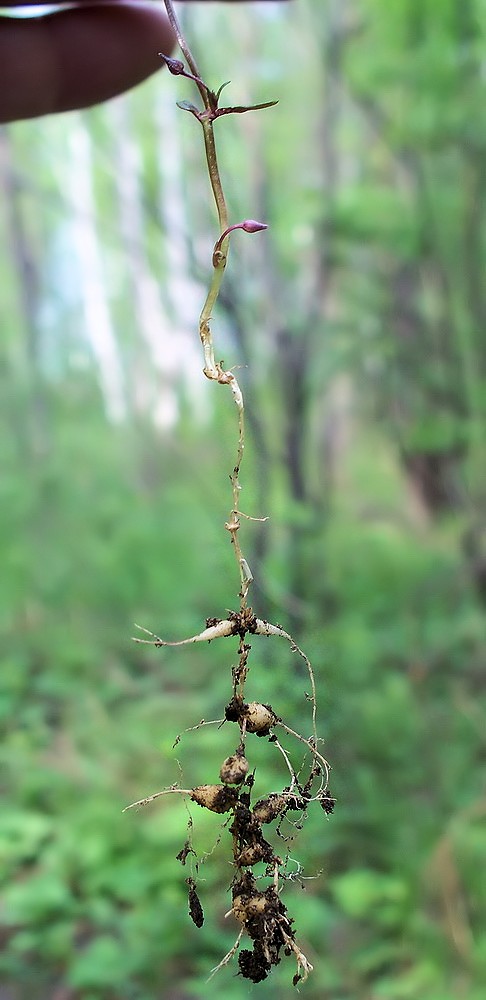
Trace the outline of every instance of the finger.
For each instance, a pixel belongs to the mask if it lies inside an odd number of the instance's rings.
[[[0,123],[89,106],[108,99],[137,84],[161,67],[157,52],[170,52],[175,42],[166,15],[154,6],[132,6],[118,1],[105,5],[88,5],[39,18],[26,20],[0,19]]]
[[[1,0],[0,4],[0,8],[32,7],[36,6],[41,7],[45,6],[50,0]],[[82,5],[88,5],[96,2],[96,0],[60,0],[59,6],[65,3],[66,7],[69,3],[76,2]],[[222,0],[222,2],[232,3],[243,2],[248,2],[248,0]],[[104,3],[114,3],[123,2],[123,0],[103,0]],[[194,2],[211,2],[211,0],[194,0]],[[267,0],[267,2],[283,2],[283,0]],[[192,2],[192,0],[182,0],[182,2]],[[160,2],[160,0],[152,0],[152,2]],[[265,0],[260,0],[260,2],[265,2]]]

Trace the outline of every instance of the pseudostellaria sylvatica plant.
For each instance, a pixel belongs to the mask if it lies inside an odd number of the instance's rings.
[[[283,836],[282,823],[286,819],[300,830],[311,804],[316,803],[329,815],[335,804],[329,790],[329,766],[319,749],[316,720],[316,687],[311,663],[290,634],[280,626],[257,617],[247,600],[253,576],[242,551],[239,533],[241,519],[258,520],[240,511],[240,471],[245,445],[244,401],[234,370],[226,370],[221,361],[216,362],[211,327],[212,313],[217,300],[227,260],[231,233],[240,230],[252,234],[267,229],[265,223],[250,219],[230,225],[220,176],[213,127],[216,118],[272,107],[275,101],[252,106],[219,106],[224,85],[214,92],[203,80],[177,20],[171,0],[163,0],[185,61],[161,55],[171,73],[195,82],[203,107],[182,100],[178,106],[193,115],[202,127],[209,178],[217,210],[220,233],[213,248],[211,284],[200,315],[199,332],[204,354],[204,376],[230,389],[237,408],[236,456],[231,476],[232,505],[226,525],[239,569],[239,609],[228,613],[226,618],[209,618],[200,633],[178,641],[165,640],[141,626],[137,626],[147,637],[134,640],[160,647],[186,645],[234,637],[238,640],[236,664],[231,667],[231,695],[219,723],[234,724],[238,732],[235,749],[221,764],[219,780],[189,788],[173,785],[130,804],[127,809],[144,806],[165,795],[177,794],[214,813],[225,815],[224,824],[231,835],[232,904],[226,916],[233,916],[241,927],[233,946],[213,972],[225,966],[238,951],[239,974],[255,983],[264,980],[283,955],[294,955],[297,965],[294,984],[306,979],[312,967],[296,940],[292,919],[281,897],[284,882],[296,874],[289,857],[289,837]],[[279,715],[276,707],[248,699],[246,692],[253,636],[285,640],[305,664],[309,676],[310,736],[305,736],[293,730]],[[287,786],[252,803],[255,772],[251,770],[251,738],[263,738],[282,755],[290,777]],[[198,865],[191,837],[191,819],[188,838],[177,857],[184,866],[190,858],[193,873],[187,879],[190,916],[199,928],[205,919],[197,890]],[[282,733],[306,747],[296,766],[279,738]],[[274,823],[280,840],[278,852],[262,831]],[[245,934],[252,947],[239,949]]]

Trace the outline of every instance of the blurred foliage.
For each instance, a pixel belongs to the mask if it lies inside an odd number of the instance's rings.
[[[217,332],[227,364],[244,364],[250,441],[244,467],[242,509],[272,515],[267,525],[243,528],[255,580],[254,608],[292,629],[314,662],[320,696],[320,726],[333,767],[334,816],[311,815],[292,852],[308,876],[287,886],[287,902],[315,972],[301,992],[313,1000],[483,1000],[486,971],[485,625],[486,555],[484,460],[486,377],[484,60],[486,20],[483,0],[309,1],[288,5],[190,6],[185,16],[210,84],[232,76],[231,100],[281,99],[275,111],[217,124],[233,218],[262,217],[272,225],[267,238],[235,236]],[[179,853],[186,837],[188,809],[166,798],[142,813],[120,814],[125,803],[180,779],[196,784],[216,780],[221,761],[235,746],[231,728],[207,727],[173,741],[185,728],[220,715],[229,690],[232,642],[201,649],[155,650],[130,643],[134,621],[174,639],[194,632],[237,600],[233,557],[222,526],[227,515],[233,425],[229,402],[203,387],[195,328],[215,231],[194,120],[172,110],[186,83],[166,77],[100,110],[17,126],[2,131],[0,443],[1,635],[0,992],[3,1000],[172,1000],[249,996],[231,965],[208,984],[207,975],[235,939],[225,916],[229,878],[223,838],[201,869],[200,893],[207,917],[201,932],[191,925]],[[255,640],[252,690],[302,732],[309,724],[302,674],[286,647]],[[282,762],[262,739],[253,741],[260,789],[282,784]],[[290,998],[292,968],[284,961],[271,979],[251,991],[267,998]],[[196,845],[202,853],[218,840],[219,823],[193,806]]]

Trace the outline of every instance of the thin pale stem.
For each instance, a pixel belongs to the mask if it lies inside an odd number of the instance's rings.
[[[166,11],[172,28],[176,36],[180,48],[194,77],[200,78],[200,73],[196,62],[189,46],[184,36],[175,13],[172,0],[164,0]],[[196,80],[197,85],[206,109],[209,105],[207,89]]]
[[[243,555],[238,537],[238,532],[240,525],[238,514],[240,489],[239,475],[244,449],[245,436],[243,396],[239,385],[233,373],[223,371],[220,363],[216,363],[211,328],[212,312],[218,298],[226,265],[229,245],[228,222],[228,213],[220,176],[212,122],[210,119],[201,119],[202,124],[208,170],[211,185],[216,206],[221,234],[227,234],[217,244],[218,250],[213,256],[213,273],[210,287],[199,319],[199,330],[204,356],[204,372],[207,377],[222,384],[229,384],[238,410],[238,438],[236,462],[230,477],[232,486],[233,506],[229,521],[226,526],[230,533],[240,576],[240,607],[243,611],[247,604],[247,594],[253,578],[247,562]]]
[[[234,400],[238,410],[238,438],[236,462],[230,477],[232,486],[233,506],[229,520],[225,526],[230,533],[239,569],[241,585],[240,592],[240,610],[242,611],[246,608],[248,591],[253,579],[249,565],[243,555],[239,541],[238,533],[240,527],[239,512],[239,497],[241,490],[239,479],[239,474],[244,452],[245,441],[244,410],[243,396],[237,380],[232,373],[228,373],[233,377],[230,384]]]
[[[204,372],[207,377],[218,381],[220,372],[216,364],[214,354],[214,348],[210,323],[211,321],[213,308],[218,298],[224,272],[225,262],[214,268],[210,287],[200,316],[199,325],[199,332],[204,354]]]

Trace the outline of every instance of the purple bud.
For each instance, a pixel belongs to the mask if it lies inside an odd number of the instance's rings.
[[[185,74],[185,68],[184,63],[180,60],[172,58],[167,56],[162,53],[157,53],[164,61],[170,73],[174,75],[180,75]]]
[[[269,227],[267,224],[252,219],[248,219],[243,222],[239,228],[243,229],[246,233],[254,233],[265,230]]]
[[[235,224],[227,228],[221,235],[214,246],[213,255],[213,265],[215,268],[219,266],[221,262],[219,256],[223,242],[230,233],[236,230],[240,229],[248,233],[254,233],[268,229],[268,225],[252,219],[248,219],[240,223]]]

